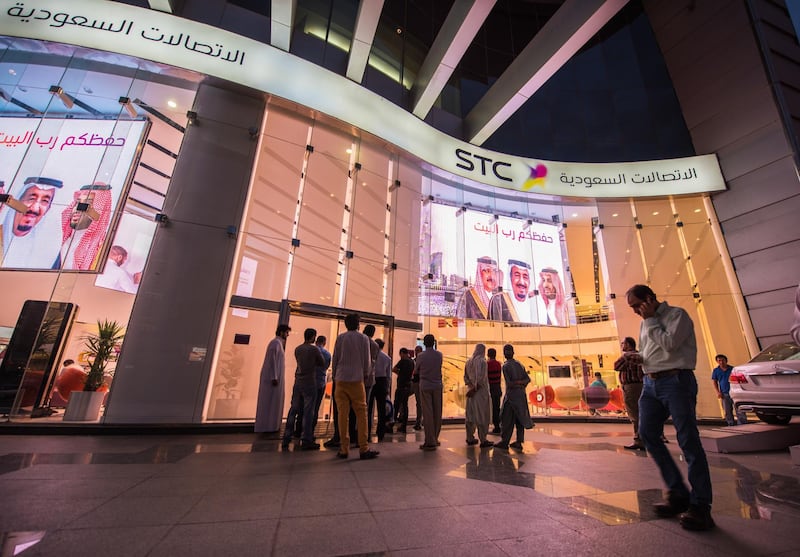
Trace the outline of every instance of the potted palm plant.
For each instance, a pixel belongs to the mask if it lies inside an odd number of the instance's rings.
[[[96,421],[99,417],[100,409],[107,390],[106,377],[111,374],[108,369],[108,363],[114,358],[116,346],[120,344],[124,336],[122,325],[114,321],[97,321],[97,333],[86,335],[84,339],[84,345],[90,365],[83,390],[71,394],[64,416],[65,421]]]

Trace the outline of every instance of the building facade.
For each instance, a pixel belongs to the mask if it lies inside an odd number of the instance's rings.
[[[433,332],[445,357],[446,416],[464,415],[463,366],[475,343],[515,345],[532,378],[531,409],[543,413],[617,412],[613,394],[599,402],[581,398],[591,372],[600,371],[613,391],[620,338],[638,335],[639,320],[626,306],[624,292],[635,283],[648,283],[661,298],[690,312],[698,334],[699,415],[721,415],[709,378],[716,352],[742,363],[765,345],[788,338],[792,298],[797,285],[800,233],[792,218],[799,199],[796,84],[798,43],[783,3],[737,1],[680,6],[659,2],[597,2],[588,15],[569,2],[544,4],[531,14],[512,2],[441,3],[418,15],[389,2],[298,2],[287,20],[283,2],[177,2],[165,14],[142,2],[73,2],[68,12],[45,0],[4,5],[0,16],[2,105],[4,191],[18,200],[37,177],[53,201],[34,226],[50,243],[5,242],[0,289],[4,293],[0,319],[10,341],[23,313],[39,302],[73,325],[48,344],[40,315],[20,383],[27,391],[7,389],[10,413],[25,417],[39,407],[64,403],[56,378],[61,358],[85,360],[81,339],[101,319],[127,324],[103,417],[105,423],[190,423],[253,419],[263,354],[278,322],[289,322],[294,332],[287,344],[287,377],[292,377],[294,348],[306,326],[335,339],[343,315],[354,310],[377,326],[393,355]],[[98,213],[86,229],[68,224],[90,190],[95,200],[106,185],[111,193],[105,220]],[[497,43],[513,14],[538,23],[507,43]],[[445,53],[461,46],[460,63],[439,90],[433,86],[449,62]],[[557,53],[542,62],[525,51],[528,44]],[[422,19],[434,33],[400,24]],[[482,269],[495,281],[481,295]],[[528,290],[528,300],[513,303],[515,288]],[[528,99],[512,111],[513,97],[523,91]],[[103,21],[90,15],[103,4]],[[35,357],[44,345],[49,359]],[[2,219],[15,217],[9,204]]]

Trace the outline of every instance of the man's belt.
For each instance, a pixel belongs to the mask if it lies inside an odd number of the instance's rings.
[[[647,373],[646,375],[652,379],[656,380],[677,375],[683,371],[691,371],[693,370],[681,369],[674,369],[670,370],[667,370],[656,372]]]

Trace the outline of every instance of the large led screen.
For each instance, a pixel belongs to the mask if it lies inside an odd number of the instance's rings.
[[[559,225],[503,216],[498,217],[470,209],[465,211],[439,204],[430,204],[430,217],[426,224],[430,240],[430,250],[422,250],[419,312],[424,315],[451,316],[474,319],[557,326],[567,326],[569,294],[566,284]]]
[[[0,267],[7,269],[95,271],[105,250],[114,216],[123,199],[136,157],[148,126],[146,121],[125,121],[90,119],[30,118],[6,117],[0,119],[0,185],[15,201],[0,208],[1,260]]]

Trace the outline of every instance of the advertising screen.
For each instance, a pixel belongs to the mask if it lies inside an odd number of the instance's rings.
[[[558,326],[567,326],[569,294],[566,284],[560,236],[561,226],[557,224],[534,222],[472,210],[465,211],[439,204],[431,204],[429,224],[430,234],[430,251],[422,254],[421,268],[425,270],[420,282],[420,313],[426,315],[451,316],[475,319]]]
[[[15,201],[0,208],[0,232],[2,239],[0,246],[0,267],[7,269],[90,271],[98,270],[100,257],[104,254],[114,216],[124,197],[134,162],[148,126],[146,121],[125,121],[90,119],[46,119],[6,117],[0,120],[0,185]]]
[[[152,241],[156,226],[155,221],[125,212],[120,219],[115,235],[108,252],[106,264],[103,273],[97,276],[95,282],[96,286],[133,294],[137,292],[142,273]]]

